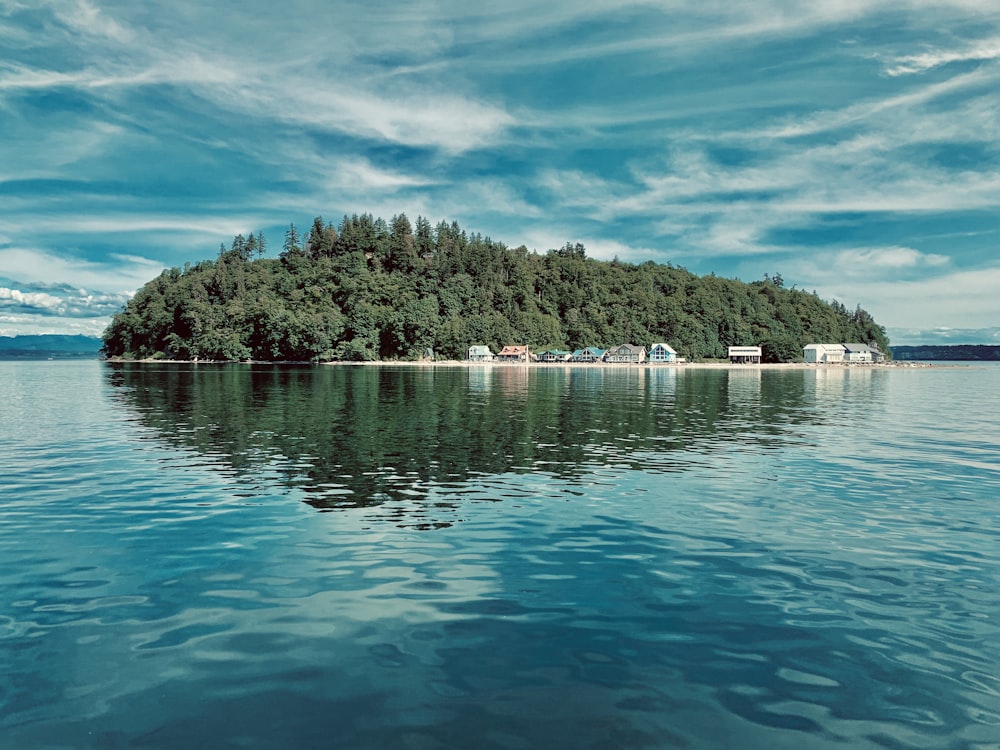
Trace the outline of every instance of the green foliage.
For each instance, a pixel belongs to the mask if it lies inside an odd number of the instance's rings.
[[[807,343],[861,342],[873,344],[888,354],[886,332],[860,307],[852,312],[836,301],[829,303],[800,290],[786,288],[779,273],[750,284],[714,276],[698,277],[682,268],[648,262],[639,265],[590,259],[579,242],[540,255],[522,247],[510,248],[478,233],[469,235],[455,223],[441,222],[434,227],[422,216],[412,225],[403,213],[388,222],[368,214],[344,216],[337,229],[317,216],[305,238],[290,224],[279,259],[262,257],[267,247],[262,234],[239,235],[213,260],[166,271],[143,287],[113,319],[103,336],[105,354],[110,357],[290,361],[418,359],[429,348],[444,358],[463,359],[470,344],[487,344],[496,351],[506,343],[571,350],[588,346],[606,348],[623,343],[651,344],[663,340],[689,359],[724,358],[729,345],[762,345],[765,361],[797,361]]]

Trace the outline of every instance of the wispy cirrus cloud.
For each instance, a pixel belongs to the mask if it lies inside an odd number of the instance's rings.
[[[913,75],[956,62],[986,62],[1000,59],[1000,36],[981,40],[952,49],[938,48],[930,48],[921,53],[899,56],[887,61],[886,73],[891,76]]]

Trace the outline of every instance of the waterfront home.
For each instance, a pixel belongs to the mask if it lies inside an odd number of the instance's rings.
[[[803,360],[807,363],[840,363],[844,361],[846,352],[843,344],[809,344],[803,348]]]
[[[593,347],[587,347],[573,352],[570,361],[574,362],[591,363],[604,361],[606,350]]]
[[[563,350],[554,350],[548,350],[538,353],[537,358],[539,362],[548,363],[552,363],[565,362],[569,361],[572,356],[571,352]]]
[[[866,344],[854,343],[845,343],[843,345],[845,352],[845,361],[850,362],[868,362],[881,361],[883,358],[881,352]]]
[[[496,356],[496,360],[500,362],[516,363],[519,362],[528,362],[532,357],[528,346],[504,346],[500,352]]]
[[[762,350],[760,346],[728,346],[728,354],[730,362],[734,364],[758,364],[761,362]]]
[[[488,346],[484,345],[474,345],[469,347],[468,354],[468,360],[474,362],[492,362],[494,359],[494,355]]]
[[[648,360],[652,363],[665,363],[677,361],[677,352],[669,345],[665,343],[654,343],[650,348],[648,354]]]
[[[623,344],[608,350],[604,360],[610,363],[641,363],[646,361],[647,352],[645,346],[637,346],[629,344]]]

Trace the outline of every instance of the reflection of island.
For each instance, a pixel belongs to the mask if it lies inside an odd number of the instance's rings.
[[[213,457],[242,474],[276,473],[284,484],[305,491],[309,503],[321,508],[378,504],[387,498],[424,497],[432,486],[451,486],[485,474],[545,472],[571,483],[581,474],[603,465],[654,472],[681,472],[696,452],[701,458],[736,442],[769,446],[805,432],[795,426],[819,419],[811,404],[817,395],[805,386],[811,372],[756,372],[752,378],[725,370],[679,373],[674,368],[539,368],[299,367],[259,365],[167,365],[108,363],[105,370],[115,398],[168,440]]]

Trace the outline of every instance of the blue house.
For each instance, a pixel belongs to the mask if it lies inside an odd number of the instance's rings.
[[[676,362],[678,358],[677,353],[669,344],[663,343],[655,343],[650,348],[648,354],[648,361],[652,363],[665,363]]]

